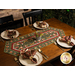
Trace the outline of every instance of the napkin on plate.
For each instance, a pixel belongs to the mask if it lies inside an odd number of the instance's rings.
[[[36,21],[36,25],[37,23],[38,27],[45,28],[47,27],[47,25],[45,21]]]
[[[6,30],[7,34],[7,37],[12,38],[13,38],[14,35],[16,35],[16,31],[14,30]]]
[[[33,50],[27,49],[23,49],[23,51],[22,49],[20,53],[23,59],[29,59],[34,63],[36,64],[37,62],[36,58],[34,58],[34,54],[35,55],[37,51],[32,49]]]
[[[59,41],[64,42],[71,46],[74,46],[74,44],[75,43],[71,42],[71,38],[73,38],[71,35],[69,36],[61,36],[63,37],[59,38]]]

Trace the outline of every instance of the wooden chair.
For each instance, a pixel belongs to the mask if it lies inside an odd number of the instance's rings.
[[[13,15],[8,15],[10,16],[7,16],[0,18],[0,32],[1,32],[7,29],[12,27],[11,24],[11,22],[12,24],[14,20],[13,19]],[[9,26],[9,24],[10,24],[10,25]]]
[[[25,25],[27,26],[28,25],[27,22],[27,18],[29,18],[29,24],[32,24],[37,21],[40,20],[42,21],[43,19],[42,13],[42,9],[38,10],[36,10],[25,13],[22,13],[23,17],[24,17]],[[32,20],[31,22],[30,18],[31,16]]]
[[[75,66],[75,45],[74,45],[69,52],[70,53],[71,53],[73,60],[72,59],[72,64],[69,65],[71,66]]]
[[[21,27],[23,27],[23,19],[15,21],[14,22],[13,15],[11,15],[4,17],[0,18],[0,33],[5,30],[8,29],[15,29]]]
[[[9,15],[11,16],[8,16],[0,18],[0,25],[4,24],[15,21],[13,19],[13,15]]]

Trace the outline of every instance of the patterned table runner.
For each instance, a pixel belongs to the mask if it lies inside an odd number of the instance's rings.
[[[63,30],[55,28],[49,27],[51,28],[48,28],[44,30],[38,30],[43,33],[42,37],[40,41],[37,41],[36,38],[35,32],[29,34],[16,38],[9,41],[6,41],[5,48],[4,47],[4,52],[7,53],[11,54],[15,56],[18,56],[21,50],[25,48],[29,48],[27,49],[31,48],[29,49],[35,49],[37,46],[38,49],[46,46],[52,43],[54,42],[52,41],[54,41],[60,36],[64,36],[65,35],[63,31]]]

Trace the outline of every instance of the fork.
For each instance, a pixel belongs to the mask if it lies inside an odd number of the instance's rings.
[[[22,66],[18,60],[16,56],[14,59],[16,63],[17,62],[19,66]]]
[[[32,30],[36,30],[32,27],[34,26],[29,25],[29,26]]]
[[[1,33],[0,35],[0,41],[4,42],[4,41],[1,37]]]
[[[28,26],[33,30],[38,30],[36,28],[31,25]]]

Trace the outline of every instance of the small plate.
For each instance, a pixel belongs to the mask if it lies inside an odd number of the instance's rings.
[[[20,63],[26,66],[34,66],[39,65],[42,61],[43,60],[42,56],[39,52],[36,52],[35,56],[34,54],[34,58],[38,59],[37,60],[37,63],[35,64],[29,59],[22,59],[22,56],[20,54],[19,59]]]
[[[58,41],[60,40],[58,39],[62,37],[58,37],[57,42],[60,46],[67,48],[71,48],[74,47],[69,45],[66,43],[62,42]],[[72,38],[71,37],[71,43],[72,41],[75,45],[75,40]]]
[[[46,23],[47,27],[46,28],[42,28],[38,27],[37,23],[36,22],[32,25],[36,28],[39,29],[45,29],[49,27],[49,25],[50,24]],[[40,23],[42,22],[41,20]]]
[[[1,33],[1,37],[4,39],[11,39],[7,36],[7,32],[5,31],[4,31]],[[16,30],[15,29],[16,33],[15,37],[18,37],[19,36],[19,32]],[[14,29],[9,30],[12,31]]]
[[[64,64],[69,64],[72,60],[72,55],[70,53],[66,52],[64,52],[60,57],[61,62]]]

